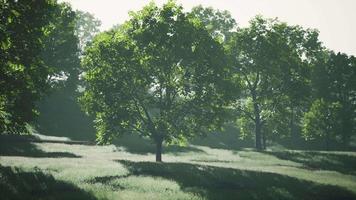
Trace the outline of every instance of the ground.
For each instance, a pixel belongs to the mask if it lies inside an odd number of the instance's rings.
[[[155,156],[152,150],[143,148],[140,144],[128,146],[116,145],[102,146],[47,142],[43,143],[33,142],[8,142],[1,142],[0,151],[0,192],[2,200],[13,199],[113,199],[220,199],[269,199],[273,200],[282,199],[332,199],[339,200],[356,199],[356,152],[296,151],[282,150],[271,150],[263,152],[257,152],[250,148],[238,149],[227,149],[201,145],[188,145],[184,147],[166,147],[163,157],[164,163],[154,163]]]

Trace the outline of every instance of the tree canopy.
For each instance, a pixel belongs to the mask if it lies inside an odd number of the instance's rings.
[[[99,142],[109,142],[115,135],[126,132],[134,132],[152,138],[157,145],[156,160],[161,162],[161,150],[163,141],[169,143],[176,141],[181,141],[188,137],[199,134],[203,134],[221,125],[224,120],[224,112],[228,97],[224,92],[230,86],[225,56],[222,46],[217,41],[213,39],[200,21],[192,15],[183,12],[181,7],[170,1],[161,8],[152,3],[142,10],[131,14],[131,19],[118,28],[98,35],[84,53],[83,65],[85,74],[86,87],[85,94],[80,98],[85,111],[96,117],[95,124],[98,132],[97,137]]]
[[[330,52],[326,52],[322,58],[318,60],[318,64],[313,69],[311,82],[313,93],[312,100],[312,104],[309,110],[303,114],[303,136],[307,139],[316,139],[320,138],[324,140],[326,149],[329,150],[332,142],[341,142],[344,146],[349,142],[351,137],[355,134],[356,130],[356,60],[354,56],[348,56],[345,54]]]
[[[267,130],[265,129],[273,117],[278,117],[278,113],[287,107],[282,104],[287,102],[288,106],[307,95],[308,82],[306,79],[315,55],[321,50],[317,32],[313,30],[304,29],[298,26],[291,26],[273,19],[266,19],[260,16],[258,16],[250,21],[250,26],[246,28],[240,28],[233,36],[227,45],[228,53],[233,63],[231,67],[235,70],[235,73],[242,79],[242,95],[235,105],[237,111],[243,119],[239,119],[239,123],[241,127],[241,131],[255,131],[256,148],[260,150],[265,147],[266,134]],[[247,124],[254,123],[254,130],[249,130],[252,126]]]
[[[228,11],[224,10],[224,11],[217,10],[211,7],[209,7],[205,8],[200,5],[199,6],[193,7],[190,13],[199,19],[200,19],[202,23],[206,26],[206,28],[211,35],[215,38],[221,41],[229,41],[232,34],[236,31],[237,25],[236,21],[235,20]]]
[[[0,54],[1,58],[0,85],[0,132],[13,133],[23,133],[27,132],[26,125],[31,122],[39,115],[37,102],[52,91],[54,87],[62,86],[64,84],[75,85],[78,76],[80,64],[78,42],[78,38],[75,33],[76,21],[76,15],[69,5],[64,3],[58,3],[54,0],[24,1],[21,0],[17,1],[0,1],[1,26],[0,30],[1,36],[1,50]]]
[[[37,114],[35,107],[35,102],[45,94],[49,87],[48,80],[48,76],[52,71],[51,67],[47,66],[41,57],[43,45],[45,39],[51,31],[50,22],[53,16],[51,13],[56,10],[56,2],[47,0],[31,1],[20,0],[16,1],[2,1],[0,3],[0,63],[0,132],[13,133],[19,133],[26,132],[26,123],[32,121],[35,114]]]

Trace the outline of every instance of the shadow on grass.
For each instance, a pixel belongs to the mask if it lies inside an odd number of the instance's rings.
[[[126,189],[125,185],[120,184],[116,183],[113,185],[112,181],[119,179],[123,179],[132,176],[132,174],[127,174],[123,175],[109,176],[99,177],[95,177],[86,181],[87,183],[92,184],[100,183],[100,184],[112,186],[111,187],[116,189],[114,190],[122,190]]]
[[[274,151],[270,152],[264,152],[264,153],[275,156],[280,159],[287,160],[303,164],[304,167],[310,170],[323,170],[336,171],[345,174],[356,175],[356,156],[353,156],[345,154],[327,153],[311,151],[300,152],[288,151]]]
[[[56,200],[60,200],[64,199],[69,200],[92,200],[96,199],[93,195],[79,188],[72,184],[63,181],[55,180],[53,176],[44,173],[37,169],[32,172],[25,172],[18,168],[6,167],[0,165],[0,192],[2,200],[19,200],[23,199],[30,200],[47,199]]]
[[[20,141],[16,142],[10,141],[0,141],[0,156],[14,156],[35,157],[56,158],[64,157],[69,158],[78,158],[82,157],[75,154],[67,152],[47,152],[43,151],[37,147],[34,143],[26,141]]]
[[[134,162],[123,160],[117,161],[122,164],[130,171],[131,175],[140,176],[148,176],[159,177],[169,179],[177,182],[184,191],[197,194],[209,200],[218,199],[224,199],[255,200],[259,199],[272,200],[282,199],[291,200],[308,199],[319,200],[347,200],[356,199],[356,194],[337,186],[323,185],[297,179],[272,173],[258,172],[208,166],[197,165],[182,163],[165,163],[143,162]],[[100,179],[105,181],[105,176]]]
[[[124,147],[126,152],[127,151],[136,154],[146,154],[150,153],[154,154],[156,150],[155,144],[150,140],[148,139],[142,138],[137,135],[131,134],[133,135],[124,135],[120,137],[115,139],[113,143],[115,145],[118,147]],[[175,154],[192,152],[197,153],[206,153],[202,150],[194,147],[188,146],[184,146],[170,145],[166,146],[166,144],[163,148],[163,153],[165,154],[166,153]]]
[[[278,144],[282,146],[286,149],[300,150],[309,151],[348,151],[346,152],[352,151],[356,152],[356,137],[354,136],[349,139],[349,143],[348,144],[344,144],[339,141],[334,141],[330,142],[329,149],[326,149],[325,142],[323,139],[306,140],[300,135],[298,135],[297,138],[293,138],[287,137],[283,138],[275,137],[272,139],[274,144]],[[270,148],[269,144],[268,147]]]

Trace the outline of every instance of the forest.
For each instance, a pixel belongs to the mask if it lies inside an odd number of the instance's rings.
[[[250,20],[248,26],[241,27],[228,11],[198,5],[187,11],[177,1],[169,0],[161,6],[151,2],[139,10],[130,12],[128,20],[105,31],[100,31],[101,22],[93,14],[73,9],[69,3],[60,3],[55,0],[0,0],[0,195],[7,199],[356,199],[356,56],[330,50],[320,39],[318,30],[289,24],[278,19],[258,15]]]

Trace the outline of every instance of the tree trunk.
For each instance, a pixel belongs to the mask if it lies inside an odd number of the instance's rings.
[[[259,122],[258,121],[257,119],[255,122],[256,123],[255,126],[255,133],[256,135],[255,140],[256,138],[255,144],[256,148],[258,151],[262,150],[261,135],[261,126]]]
[[[267,147],[266,141],[266,137],[265,132],[262,131],[261,134],[262,132],[262,143],[263,147],[262,147],[265,151]]]
[[[260,112],[258,103],[254,100],[254,105],[255,121],[255,136],[256,142],[255,144],[258,151],[262,150],[261,136],[262,136],[261,130],[262,126],[260,116]]]
[[[155,140],[156,144],[156,162],[162,162],[162,147],[163,139],[161,138],[159,138]]]
[[[291,147],[295,149],[297,148],[297,144],[298,140],[297,134],[295,128],[295,116],[294,107],[295,106],[291,105],[291,118],[290,125],[291,143]]]

